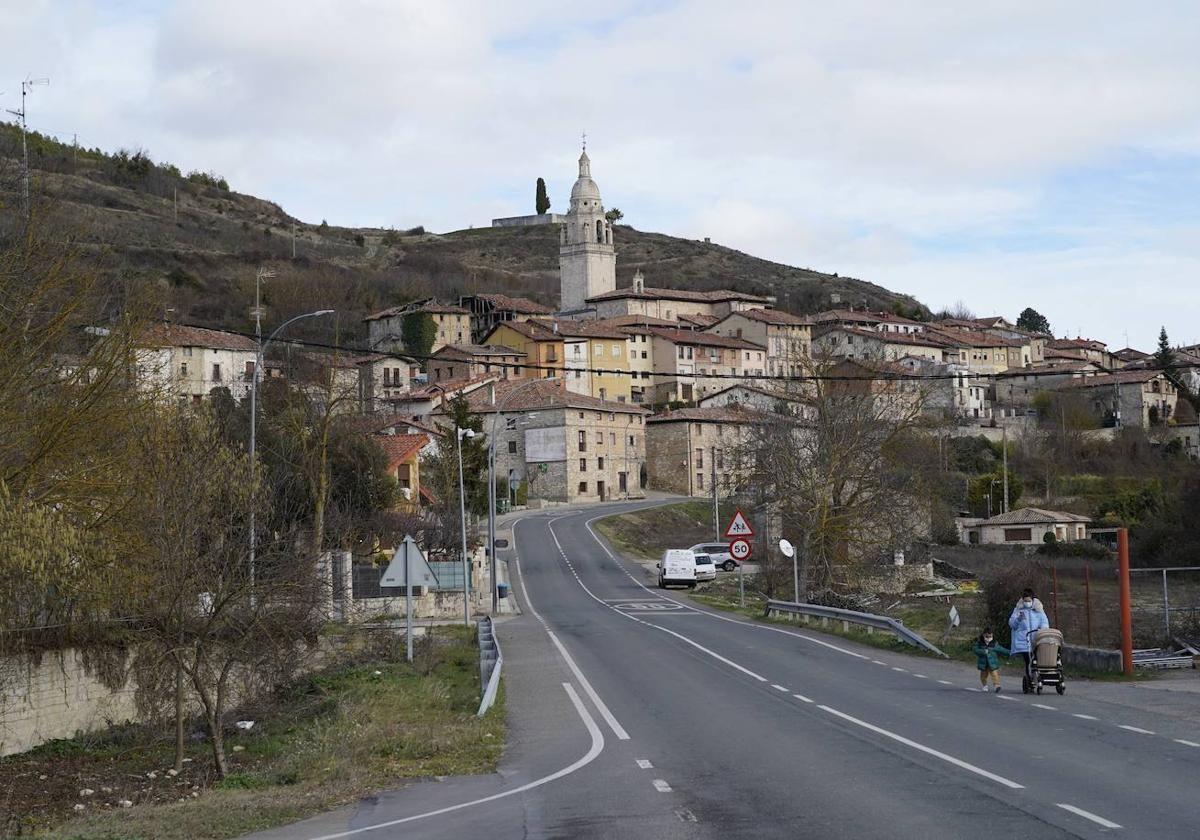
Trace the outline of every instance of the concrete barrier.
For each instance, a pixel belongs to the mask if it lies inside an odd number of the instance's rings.
[[[1070,668],[1082,668],[1095,671],[1119,673],[1123,671],[1121,651],[1117,651],[1069,645],[1063,645],[1061,652],[1063,666]]]

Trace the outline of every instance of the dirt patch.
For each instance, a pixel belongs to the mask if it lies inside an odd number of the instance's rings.
[[[667,548],[683,548],[714,539],[712,501],[693,501],[635,511],[605,518],[598,521],[595,526],[605,538],[629,558],[642,561],[659,559]]]

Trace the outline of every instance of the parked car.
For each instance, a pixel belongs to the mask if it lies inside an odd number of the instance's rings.
[[[657,565],[658,573],[658,588],[665,588],[669,585],[684,585],[692,589],[696,584],[697,580],[696,555],[690,549],[668,549],[664,553],[662,558]]]
[[[728,543],[705,543],[692,546],[690,550],[698,554],[706,554],[710,556],[715,566],[726,571],[734,571],[740,564],[730,555]]]
[[[693,552],[696,574],[696,581],[701,582],[716,580],[716,566],[711,556],[707,554]]]

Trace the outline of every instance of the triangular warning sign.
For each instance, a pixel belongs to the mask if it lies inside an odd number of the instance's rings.
[[[417,587],[435,587],[437,580],[419,547],[410,535],[406,535],[403,542],[398,546],[392,559],[380,580],[380,587],[405,587],[408,580],[407,572],[411,573],[411,585]]]
[[[737,510],[734,516],[725,532],[726,538],[748,537],[754,535],[754,531],[740,510]]]

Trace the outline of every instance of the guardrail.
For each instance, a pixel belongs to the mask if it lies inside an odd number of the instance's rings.
[[[922,648],[944,658],[949,658],[945,653],[918,634],[906,627],[897,619],[844,609],[819,605],[769,600],[766,605],[765,614],[768,618],[774,615],[799,616],[806,624],[811,618],[819,618],[826,626],[831,619],[842,622],[843,630],[848,630],[850,624],[864,626],[871,632],[878,630],[891,633],[898,639],[916,647]]]
[[[477,716],[483,716],[495,702],[503,663],[503,656],[490,617],[484,617],[477,622],[477,633],[480,661],[481,684],[484,688]]]

